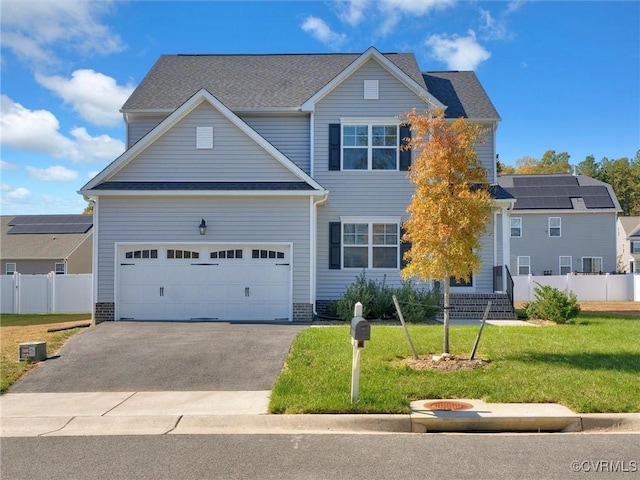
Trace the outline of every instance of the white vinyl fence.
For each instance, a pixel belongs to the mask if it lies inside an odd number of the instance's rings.
[[[566,292],[571,291],[575,293],[579,301],[640,301],[640,274],[624,274],[582,275],[566,274],[568,275],[544,276],[522,275],[513,277],[514,283],[514,302],[526,302],[535,300],[535,294],[534,289],[539,285],[548,285]]]
[[[57,275],[53,272],[48,274],[34,275],[27,275],[16,273],[12,275],[0,275],[1,282],[0,313],[4,314],[51,313],[83,313],[92,311],[92,274]]]

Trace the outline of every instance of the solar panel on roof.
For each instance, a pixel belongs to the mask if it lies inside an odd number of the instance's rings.
[[[591,196],[586,196],[582,198],[584,198],[585,206],[588,208],[614,208],[613,202],[609,196],[600,196],[595,195]]]
[[[26,215],[14,217],[9,224],[12,228],[6,233],[11,234],[72,234],[85,233],[89,231],[93,224],[93,217],[90,215]]]

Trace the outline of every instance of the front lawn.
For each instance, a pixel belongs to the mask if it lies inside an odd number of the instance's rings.
[[[356,406],[350,403],[352,349],[348,325],[312,328],[307,329],[298,336],[271,395],[270,408],[271,413],[408,413],[409,401],[431,398],[468,398],[494,402],[560,403],[577,412],[640,412],[640,341],[640,318],[610,318],[587,315],[578,317],[576,325],[563,325],[544,327],[486,327],[476,356],[490,361],[487,367],[474,370],[450,372],[416,371],[401,362],[412,354],[401,327],[372,325],[371,339],[361,353],[360,396]],[[410,331],[419,354],[440,353],[442,340],[442,325],[410,325]],[[451,354],[469,357],[478,327],[455,326],[451,328]]]
[[[55,355],[67,339],[79,332],[81,328],[76,328],[54,332],[48,332],[47,329],[67,327],[91,322],[91,314],[38,315],[3,315],[0,318],[0,393],[3,393],[19,378],[37,364],[19,360],[19,344],[24,342],[47,341],[47,353],[49,357]]]

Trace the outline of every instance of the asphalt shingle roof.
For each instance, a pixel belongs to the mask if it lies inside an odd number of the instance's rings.
[[[498,177],[498,184],[511,194],[517,200],[513,210],[547,210],[551,209],[564,210],[579,210],[586,211],[595,209],[602,210],[608,209],[614,212],[620,210],[620,206],[611,186],[605,183],[584,175],[558,174],[541,174],[537,175],[506,175]]]
[[[627,237],[632,236],[635,232],[636,236],[640,236],[640,216],[619,216],[618,218]]]
[[[157,109],[175,110],[203,87],[232,110],[243,109],[288,108],[298,107],[315,94],[360,56],[360,54],[287,54],[239,55],[162,55],[123,106],[123,111]],[[424,88],[423,79],[413,54],[388,53],[383,55]]]
[[[40,259],[66,259],[92,232],[92,228],[86,233],[74,233],[62,234],[58,233],[24,234],[8,234],[13,227],[11,224],[14,219],[26,218],[23,216],[1,216],[1,256],[3,260]],[[41,220],[55,221],[55,215],[39,216]],[[70,216],[62,215],[65,219]]]
[[[448,118],[460,118],[458,117],[481,119],[500,120],[498,113],[473,71],[436,71],[423,73],[423,78],[429,92],[433,95],[447,107],[444,115]]]

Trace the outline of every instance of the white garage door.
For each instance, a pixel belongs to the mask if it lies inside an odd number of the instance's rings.
[[[118,319],[153,320],[191,320],[200,319],[233,320],[259,320],[266,321],[290,319],[291,298],[290,247],[286,245],[175,245],[168,246],[140,245],[119,247],[117,313]]]

